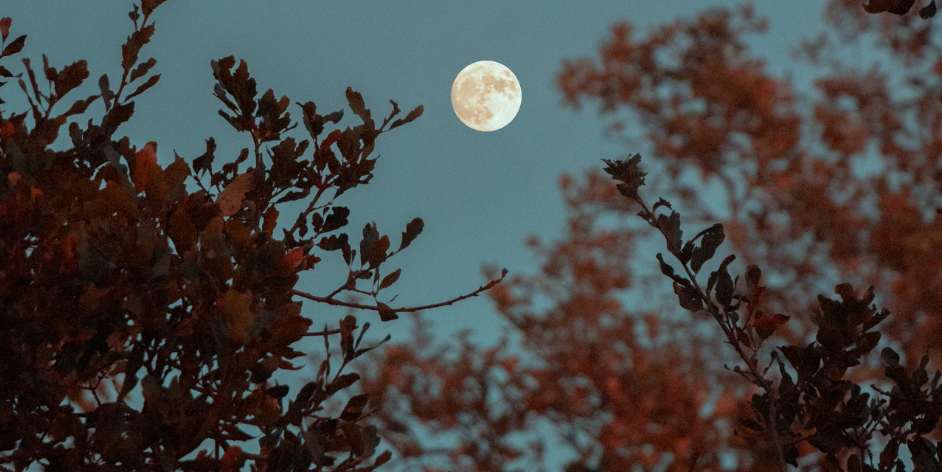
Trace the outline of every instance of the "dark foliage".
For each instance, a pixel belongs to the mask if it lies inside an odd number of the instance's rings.
[[[25,77],[0,66],[0,76],[16,80],[28,99],[29,110],[19,114],[0,111],[0,356],[0,470],[22,470],[39,462],[47,471],[178,470],[297,470],[368,471],[390,460],[390,451],[380,451],[376,427],[363,423],[370,410],[368,395],[348,391],[361,377],[345,367],[377,346],[361,342],[370,325],[349,314],[335,328],[312,332],[297,297],[377,312],[383,321],[430,306],[393,308],[376,298],[399,279],[400,268],[382,275],[387,263],[421,233],[424,222],[417,217],[405,227],[399,250],[389,251],[391,240],[372,223],[363,228],[359,264],[345,229],[351,210],[333,203],[338,196],[370,181],[377,160],[370,157],[380,134],[420,117],[421,105],[400,119],[398,105],[377,124],[359,92],[346,88],[347,103],[360,124],[329,130],[343,118],[343,110],[320,116],[311,100],[299,106],[309,139],[298,141],[284,134],[296,127],[288,110],[290,101],[269,89],[260,95],[245,63],[230,56],[211,62],[216,95],[225,107],[219,113],[236,131],[248,134],[253,142],[232,163],[216,164],[214,138],[207,139],[205,153],[191,161],[178,156],[166,168],[158,163],[156,141],[138,148],[115,134],[135,114],[134,98],[159,83],[155,60],[139,57],[156,32],[151,16],[163,0],[145,0],[128,14],[135,28],[122,47],[121,74],[98,78],[99,94],[77,100],[66,108],[59,104],[91,75],[84,60],[56,69],[44,57],[39,74],[24,57]],[[340,251],[349,268],[345,284],[324,297],[294,290],[300,272],[315,268],[323,252]],[[307,337],[322,337],[327,354],[314,379],[296,392],[270,381],[277,370],[301,370],[296,343]],[[66,124],[100,100],[106,111],[99,121],[69,122],[70,148],[58,152],[49,148]],[[309,198],[310,204],[278,238],[279,203]],[[23,50],[26,35],[8,41],[12,19],[1,19],[2,60]],[[335,299],[342,292],[369,293],[375,304],[356,304]],[[339,368],[330,364],[330,338],[338,338],[342,361]],[[332,412],[325,405],[339,393],[349,398],[341,411]],[[258,453],[243,453],[242,444],[257,440]],[[140,392],[143,406],[135,410],[127,401]],[[372,280],[372,291],[357,287],[361,280]],[[261,430],[260,437],[247,433],[245,425]],[[495,281],[460,299],[494,287]],[[189,180],[200,188],[193,193],[185,185]],[[213,450],[198,449],[208,441]]]

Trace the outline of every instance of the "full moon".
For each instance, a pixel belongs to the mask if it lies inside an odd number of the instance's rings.
[[[479,61],[466,66],[456,77],[451,90],[451,99],[454,110],[459,119],[470,128],[480,131],[494,131],[502,128],[511,122],[518,113],[522,99],[521,87],[514,73],[502,64],[492,61]]]

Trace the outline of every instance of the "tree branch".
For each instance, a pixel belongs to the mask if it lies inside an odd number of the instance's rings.
[[[503,269],[501,277],[497,279],[492,280],[469,294],[462,295],[447,301],[420,306],[396,308],[389,308],[396,313],[411,312],[415,312],[453,304],[459,301],[476,296],[481,293],[490,289],[502,281],[507,276],[507,269]],[[289,293],[306,299],[331,305],[368,310],[378,311],[387,309],[379,306],[367,305],[356,303],[342,301],[327,297],[322,297],[313,295],[293,289]],[[321,335],[332,334],[325,331],[308,334],[311,335]]]

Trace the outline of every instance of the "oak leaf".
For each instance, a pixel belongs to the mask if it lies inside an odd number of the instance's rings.
[[[255,183],[255,179],[253,175],[249,173],[245,173],[235,177],[218,196],[217,201],[220,207],[222,216],[228,217],[238,212],[242,205],[246,194],[254,189]]]

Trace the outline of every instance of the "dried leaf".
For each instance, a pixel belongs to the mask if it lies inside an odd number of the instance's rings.
[[[401,268],[390,273],[383,277],[379,287],[380,290],[384,289],[390,286],[395,283],[398,279],[401,273]]]
[[[929,4],[922,8],[919,12],[920,17],[924,19],[928,19],[934,17],[937,11],[935,0],[931,0]]]
[[[153,58],[149,58],[148,60],[140,64],[133,69],[129,77],[129,82],[132,82],[143,76],[156,64],[156,60]]]
[[[13,55],[21,51],[25,44],[26,34],[18,37],[12,41],[8,44],[6,46],[0,54],[0,57],[4,57]]]
[[[362,413],[362,412],[368,401],[368,395],[364,394],[353,396],[350,400],[349,400],[340,416],[341,420],[349,421],[353,422],[359,419]]]
[[[102,75],[99,81],[99,87],[101,92],[101,96],[104,100],[106,111],[110,110],[115,94],[110,89],[109,79],[107,75]]]
[[[760,338],[764,340],[771,336],[777,329],[788,321],[791,317],[781,314],[777,314],[773,316],[764,315],[761,310],[757,312],[756,317],[753,323],[753,326]]]
[[[155,85],[159,80],[161,75],[159,73],[148,78],[148,80],[137,88],[134,92],[127,96],[124,100],[128,101]]]
[[[385,304],[377,301],[377,305],[379,308],[378,312],[382,322],[389,321],[399,318],[394,309]]]
[[[89,75],[86,60],[81,60],[64,67],[58,74],[54,82],[54,90],[57,97],[62,97],[72,90],[80,85]]]
[[[409,123],[413,121],[424,113],[424,106],[420,105],[408,113],[405,118],[395,120],[390,126],[390,130],[402,125]],[[394,106],[397,105],[393,101]]]
[[[424,221],[420,218],[415,218],[407,224],[406,230],[402,233],[399,251],[409,246],[414,239],[421,233],[424,228]]]
[[[699,247],[693,249],[690,262],[691,268],[696,275],[699,271],[704,263],[714,256],[716,248],[725,240],[725,235],[722,224],[716,224],[704,231]]]
[[[346,96],[351,110],[365,122],[373,121],[371,119],[370,111],[366,109],[364,101],[361,94],[359,92],[353,91],[351,87],[347,87],[346,92]]]
[[[868,4],[864,5],[864,9],[869,13],[873,14],[877,13],[886,12],[902,15],[908,13],[915,3],[915,0],[870,0]]]
[[[150,141],[141,150],[136,153],[135,158],[135,165],[133,177],[133,181],[136,192],[140,193],[147,187],[147,183],[152,169],[158,166],[156,152],[157,143]]]
[[[5,42],[9,34],[9,32],[12,22],[12,17],[3,17],[0,21],[0,39]]]
[[[235,177],[218,196],[217,201],[220,207],[222,216],[228,217],[238,212],[241,208],[246,194],[254,189],[255,183],[255,176],[250,173],[245,173]]]

